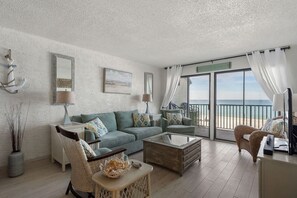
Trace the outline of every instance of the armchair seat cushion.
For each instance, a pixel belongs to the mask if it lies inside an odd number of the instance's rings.
[[[156,127],[156,126],[154,127],[134,127],[123,129],[124,132],[135,135],[136,139],[137,140],[141,140],[148,137],[162,133],[162,128],[160,127]]]
[[[96,154],[96,156],[99,156],[112,151],[111,149],[105,148],[98,148],[100,149],[95,149],[94,151]]]
[[[244,139],[248,141],[250,140],[250,134],[244,134],[243,136],[243,140]]]
[[[178,125],[177,125],[169,125],[167,128],[167,132],[179,133],[180,134],[194,135],[195,130],[195,126]]]
[[[100,147],[105,147],[112,148],[117,146],[126,144],[135,141],[135,137],[134,135],[119,131],[112,131],[101,137]]]

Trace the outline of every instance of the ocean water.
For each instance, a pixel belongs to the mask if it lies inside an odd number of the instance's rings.
[[[245,106],[243,106],[243,101],[241,100],[218,100],[217,103],[216,115],[219,116],[246,118],[253,119],[267,119],[273,117],[274,117],[275,113],[272,109],[272,105],[271,101],[267,100],[246,100],[245,102]],[[207,104],[209,104],[209,101],[205,100],[191,100],[189,104],[193,107],[194,111],[199,111],[200,116],[205,116],[209,114],[206,103]]]

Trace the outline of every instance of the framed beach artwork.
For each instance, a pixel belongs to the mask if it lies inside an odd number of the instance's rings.
[[[132,73],[122,71],[106,68],[104,68],[104,92],[107,93],[114,93],[127,94],[131,94],[132,92]]]

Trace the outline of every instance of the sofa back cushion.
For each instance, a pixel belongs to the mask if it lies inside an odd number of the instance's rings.
[[[82,119],[80,115],[74,115],[76,116],[71,116],[71,118],[70,118],[72,122],[74,122],[83,123]]]
[[[129,127],[133,127],[134,122],[133,121],[133,113],[138,113],[138,110],[135,110],[131,111],[119,111],[115,112],[116,119],[117,123],[118,130],[122,130]]]
[[[107,113],[89,114],[81,114],[82,122],[85,123],[90,121],[96,118],[97,117],[101,120],[104,125],[108,130],[109,132],[117,130],[117,125],[115,115],[113,112],[109,112],[111,113]]]

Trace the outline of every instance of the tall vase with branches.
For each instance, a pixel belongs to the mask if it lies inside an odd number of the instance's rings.
[[[20,104],[11,105],[10,107],[6,107],[6,111],[5,115],[9,128],[10,135],[11,137],[12,149],[12,153],[9,155],[8,160],[8,173],[9,177],[15,177],[20,175],[24,173],[24,155],[22,151],[21,150],[27,121],[29,109],[29,104],[27,109],[23,112],[24,107],[23,109],[24,104],[22,103],[18,103]],[[25,113],[25,115],[22,114]]]

